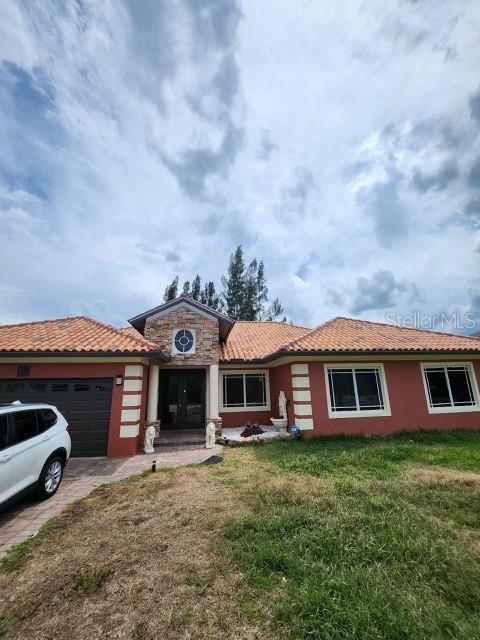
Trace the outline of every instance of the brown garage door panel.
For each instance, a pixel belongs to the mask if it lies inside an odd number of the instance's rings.
[[[0,402],[10,402],[17,400],[24,402],[44,402],[57,406],[69,423],[72,442],[72,456],[99,456],[106,455],[108,442],[108,431],[111,407],[112,385],[112,379],[77,379],[71,380],[58,379],[54,380],[0,380]]]

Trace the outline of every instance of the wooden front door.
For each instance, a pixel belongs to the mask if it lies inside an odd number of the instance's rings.
[[[161,371],[160,377],[159,400],[159,416],[161,420],[161,429],[205,429],[205,372],[201,370],[175,370]]]

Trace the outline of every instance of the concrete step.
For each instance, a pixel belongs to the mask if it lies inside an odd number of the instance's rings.
[[[205,429],[199,429],[197,430],[182,430],[160,431],[159,435],[154,440],[154,446],[173,446],[195,444],[205,444]]]

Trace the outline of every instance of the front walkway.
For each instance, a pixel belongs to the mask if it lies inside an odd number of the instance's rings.
[[[157,467],[175,467],[201,462],[212,455],[221,453],[221,445],[209,450],[198,446],[171,446],[153,454],[141,454],[125,459],[89,458],[71,458],[67,464],[62,482],[55,496],[48,500],[39,502],[30,497],[25,498],[13,504],[6,510],[0,513],[0,558],[9,547],[35,535],[44,523],[59,512],[65,505],[87,495],[96,487],[102,484],[116,481],[141,472],[151,466],[152,460],[156,460]]]

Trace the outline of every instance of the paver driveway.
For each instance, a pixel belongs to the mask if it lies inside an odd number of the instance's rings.
[[[39,502],[31,498],[25,498],[15,503],[8,509],[0,513],[0,558],[9,547],[35,535],[43,524],[62,509],[66,505],[86,495],[99,485],[116,481],[141,472],[145,469],[150,468],[153,460],[157,461],[157,467],[174,467],[200,462],[222,450],[221,445],[208,450],[201,446],[182,446],[169,446],[153,454],[141,454],[125,459],[89,458],[71,458],[66,467],[63,480],[55,496],[47,501]]]

